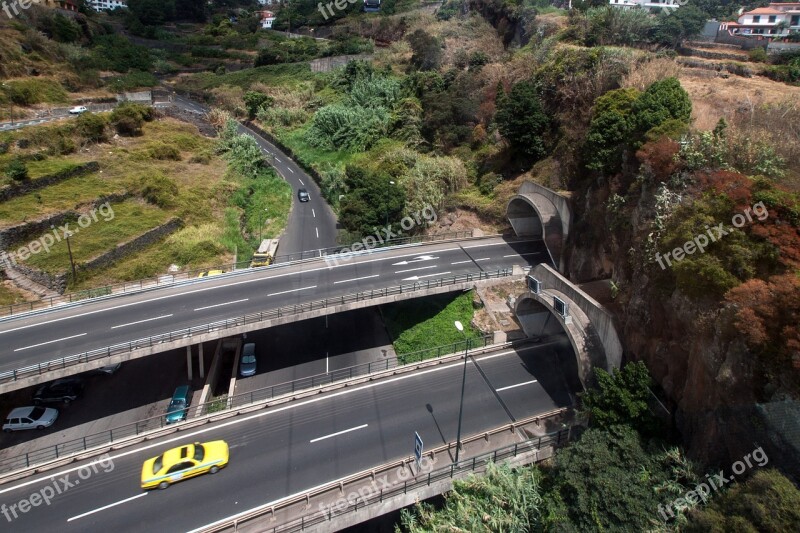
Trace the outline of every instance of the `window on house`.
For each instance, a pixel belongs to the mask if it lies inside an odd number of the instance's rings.
[[[793,15],[791,18],[790,26],[796,26],[800,25],[800,15]]]
[[[753,23],[759,23],[760,21],[760,16],[753,16]]]
[[[776,20],[776,16],[773,15],[768,17],[768,22],[770,23],[774,23]]]

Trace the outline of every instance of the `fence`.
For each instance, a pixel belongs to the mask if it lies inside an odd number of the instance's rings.
[[[407,494],[423,487],[428,487],[437,482],[484,470],[488,464],[513,458],[524,453],[550,446],[557,448],[570,441],[571,433],[570,427],[540,437],[536,437],[481,454],[469,459],[434,470],[418,479],[406,480],[387,489],[376,490],[370,494],[371,502],[364,501],[363,497],[345,500],[346,507],[342,509],[337,505],[335,513],[338,516],[363,509],[372,505],[378,505],[392,498]],[[200,530],[204,533],[235,531],[249,522],[270,515],[274,517],[275,513],[299,505],[305,510],[305,514],[287,523],[270,528],[265,527],[259,531],[278,533],[285,533],[303,531],[331,520],[333,513],[329,514],[321,510],[309,511],[311,499],[327,495],[334,495],[340,502],[344,487],[359,481],[363,483],[373,480],[411,462],[412,457],[401,461],[389,463],[344,479],[332,482],[307,493],[272,504],[267,504],[248,513],[239,515],[235,519],[222,521]],[[472,441],[486,439],[489,435],[500,433],[550,417],[563,414],[567,409],[560,409],[549,413],[536,416],[462,440],[462,446]],[[433,454],[445,453],[455,446],[453,442],[432,450]]]
[[[89,289],[29,302],[0,306],[0,318],[7,317],[22,313],[49,308],[58,305],[73,303],[97,297],[141,291],[147,289],[171,286],[179,282],[192,280],[202,272],[216,269],[221,270],[245,271],[250,268],[250,259],[213,267],[163,275],[131,282],[127,282]],[[430,236],[415,236],[393,239],[385,241],[384,245],[376,246],[376,250],[400,245],[416,243],[433,243],[447,240],[472,238],[473,232],[469,230]],[[336,254],[347,246],[336,246],[338,247],[320,249],[293,254],[279,255],[275,257],[275,266],[288,266],[287,263],[310,260]]]
[[[513,273],[511,267],[489,272],[472,273],[367,291],[287,306],[166,333],[90,351],[10,371],[0,373],[0,384],[61,369],[76,365],[127,353],[142,349],[156,347],[165,343],[176,341],[183,341],[196,335],[218,333],[220,338],[225,330],[260,323],[271,320],[321,309],[400,294],[482,280],[509,276]]]
[[[223,399],[211,400],[196,407],[189,407],[186,411],[187,419],[200,417],[220,411],[238,408],[272,399],[283,395],[296,393],[374,373],[398,368],[395,359],[387,359],[382,361],[371,362],[303,378],[259,389]],[[0,461],[0,473],[13,471],[34,466],[81,452],[95,447],[109,444],[167,426],[164,415],[159,415],[114,428],[61,443]],[[485,348],[490,345],[493,335],[487,335],[482,337],[440,346],[407,354],[414,361],[430,360],[469,349]]]

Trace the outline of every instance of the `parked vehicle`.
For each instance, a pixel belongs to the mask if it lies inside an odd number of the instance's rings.
[[[56,380],[41,386],[37,389],[33,397],[33,401],[36,406],[48,403],[61,403],[68,404],[77,399],[82,395],[84,387],[84,383],[82,379],[77,377],[69,377]]]
[[[166,489],[170,484],[206,473],[214,474],[227,465],[229,460],[229,448],[227,443],[222,440],[186,445],[170,449],[157,457],[149,459],[143,463],[141,475],[141,488],[146,489],[158,488]]]
[[[37,406],[28,406],[13,409],[6,418],[2,427],[2,430],[7,433],[14,431],[30,429],[37,429],[41,430],[52,425],[58,417],[58,412],[56,409]]]
[[[255,347],[255,343],[246,343],[243,347],[242,353],[240,358],[239,367],[239,372],[241,377],[248,377],[254,375],[256,372],[257,363]]]
[[[72,107],[69,111],[70,114],[74,114],[78,115],[87,112],[88,110],[86,106],[74,106],[76,107]]]
[[[189,385],[184,385],[177,387],[167,408],[165,419],[167,424],[175,423],[186,419],[191,400],[191,391]]]
[[[273,263],[276,255],[279,239],[264,239],[257,250],[253,255],[251,262],[251,267],[267,266]]]

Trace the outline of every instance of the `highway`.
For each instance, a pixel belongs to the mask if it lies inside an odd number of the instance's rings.
[[[420,433],[428,450],[456,438],[462,365],[460,361],[336,391],[247,414],[112,452],[102,464],[84,468],[86,461],[0,487],[0,522],[3,531],[16,532],[46,531],[71,532],[185,532],[372,467],[412,455],[414,430]],[[549,342],[481,355],[468,364],[462,436],[476,434],[522,418],[572,404],[556,353],[569,343],[557,337]],[[171,447],[195,441],[205,441],[224,439],[230,444],[230,465],[215,475],[207,475],[178,483],[163,491],[143,492],[138,485],[142,462]],[[46,504],[38,497],[30,498],[56,483],[61,490]],[[28,505],[35,500],[39,506]]]
[[[458,242],[450,242],[402,247],[356,256],[340,261],[317,260],[298,264],[279,265],[232,274],[194,280],[190,283],[96,300],[67,308],[54,308],[42,313],[13,317],[0,321],[0,344],[3,348],[0,372],[18,369],[86,351],[261,311],[363,291],[463,274],[537,263],[547,260],[548,256],[542,241],[509,241],[496,237]]]

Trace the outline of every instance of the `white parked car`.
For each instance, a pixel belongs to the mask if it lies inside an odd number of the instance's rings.
[[[2,429],[5,432],[30,429],[43,429],[52,425],[58,417],[58,411],[53,408],[49,408],[38,406],[28,406],[13,409],[9,414],[5,420]]]
[[[69,111],[70,114],[80,114],[84,113],[88,111],[87,107],[83,106],[76,106],[72,108]]]

